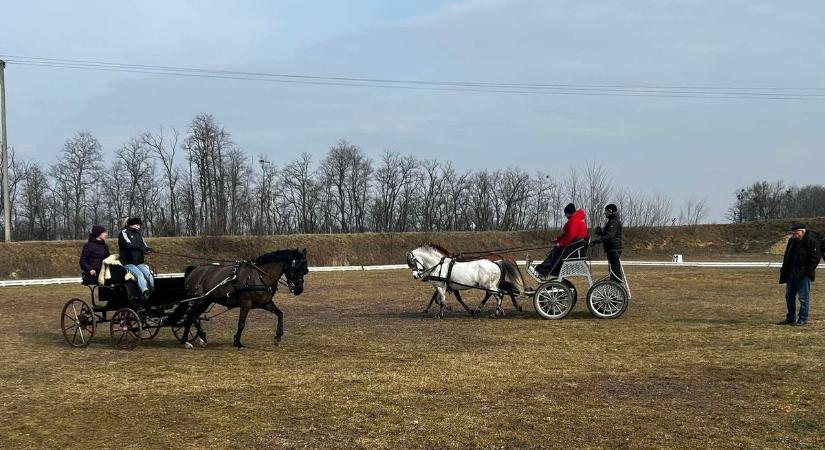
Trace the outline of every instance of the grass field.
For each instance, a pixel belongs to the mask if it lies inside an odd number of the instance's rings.
[[[173,448],[565,448],[588,447],[630,448],[669,447],[696,448],[820,448],[825,446],[825,294],[825,289],[814,283],[812,324],[802,328],[772,325],[785,314],[781,288],[774,270],[741,270],[628,268],[635,295],[627,314],[615,321],[590,319],[580,298],[577,310],[561,322],[542,321],[526,300],[523,314],[512,311],[503,319],[470,318],[456,308],[440,321],[419,313],[429,298],[429,288],[411,279],[407,271],[310,274],[302,297],[278,297],[285,316],[287,333],[281,347],[271,346],[275,318],[256,310],[245,332],[246,352],[236,352],[231,346],[237,312],[233,311],[205,324],[211,343],[207,349],[183,350],[166,331],[132,351],[115,351],[108,340],[108,327],[100,327],[91,347],[75,350],[63,342],[58,323],[60,309],[66,298],[88,296],[82,286],[55,286],[0,289],[0,448],[44,447]]]

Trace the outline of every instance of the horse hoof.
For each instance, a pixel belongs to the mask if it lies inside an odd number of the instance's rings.
[[[422,311],[423,314],[427,314],[430,312],[428,311],[430,310],[426,309]]]
[[[189,342],[187,342],[184,344],[184,348],[190,350],[194,348],[194,346]]]
[[[203,339],[199,337],[200,338],[197,338],[195,342],[201,347],[204,348],[207,346],[207,342]]]
[[[239,345],[241,346],[236,346],[237,351],[243,351],[245,350],[245,346]]]
[[[519,312],[523,312],[523,308],[519,306],[518,309]]]

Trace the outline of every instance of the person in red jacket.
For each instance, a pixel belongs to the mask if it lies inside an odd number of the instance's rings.
[[[565,249],[575,242],[586,238],[588,234],[587,226],[585,220],[586,215],[584,210],[580,209],[577,210],[574,204],[570,203],[565,207],[564,211],[567,221],[564,225],[561,234],[554,239],[555,246],[544,261],[539,265],[535,269],[540,277],[545,278],[549,274],[557,275],[560,267],[556,267],[559,261],[565,253]]]

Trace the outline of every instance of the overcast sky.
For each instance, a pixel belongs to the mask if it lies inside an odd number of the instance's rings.
[[[3,4],[0,54],[204,68],[378,78],[494,82],[661,85],[825,87],[825,1],[531,1],[527,0],[409,1],[254,1],[232,2],[182,1],[26,1]],[[185,128],[197,113],[214,113],[246,152],[283,162],[309,151],[319,159],[333,142],[347,138],[376,159],[386,148],[429,158],[451,159],[461,169],[516,167],[563,172],[567,166],[593,161],[606,164],[618,184],[642,191],[667,193],[677,206],[690,198],[707,197],[712,207],[711,220],[723,220],[735,188],[759,179],[782,179],[797,184],[824,182],[821,169],[825,153],[825,101],[784,101],[583,96],[421,91],[270,83],[101,72],[9,65],[6,72],[9,140],[21,156],[52,164],[65,140],[77,130],[89,130],[100,139],[108,156],[129,137],[161,125]]]

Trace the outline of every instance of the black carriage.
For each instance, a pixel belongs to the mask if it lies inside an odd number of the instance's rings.
[[[153,339],[159,332],[161,328],[170,328],[175,337],[180,340],[187,310],[194,299],[188,299],[186,294],[183,275],[155,277],[155,290],[148,300],[139,295],[135,282],[123,280],[124,271],[113,276],[113,280],[101,286],[96,278],[84,277],[82,283],[89,288],[90,294],[89,302],[75,297],[66,302],[61,313],[61,327],[65,340],[74,347],[85,347],[89,345],[100,324],[109,323],[109,331],[114,347],[121,349],[133,349],[143,340]],[[198,323],[191,328],[187,341],[194,341],[197,337],[201,319],[197,318]]]

